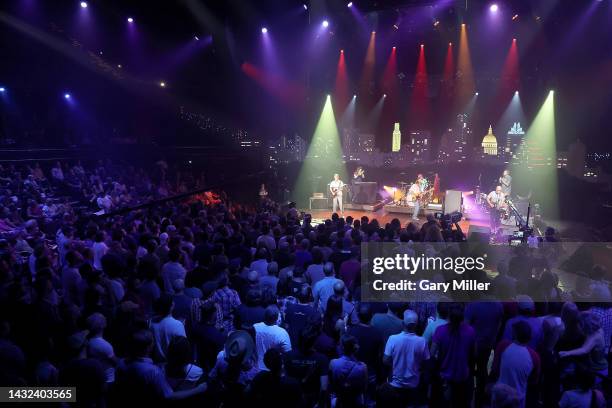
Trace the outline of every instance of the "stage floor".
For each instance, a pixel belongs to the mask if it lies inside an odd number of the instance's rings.
[[[396,218],[400,221],[401,225],[404,226],[413,221],[411,216],[410,214],[394,213],[389,213],[383,208],[376,211],[348,210],[344,210],[344,217],[350,216],[355,219],[359,219],[363,216],[367,216],[370,220],[375,219],[383,226],[387,223]],[[481,227],[489,228],[489,219],[476,219],[464,217],[459,224],[460,224],[462,230],[467,234],[471,225]],[[333,213],[332,210],[310,210],[306,209],[301,211],[311,214],[314,221],[323,221],[327,219],[330,219]],[[420,225],[426,221],[425,215],[420,215],[418,221],[414,221],[415,222]]]

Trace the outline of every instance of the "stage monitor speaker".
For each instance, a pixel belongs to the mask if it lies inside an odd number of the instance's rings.
[[[462,200],[462,192],[457,190],[446,190],[444,201],[444,208],[443,210],[444,214],[450,214],[454,212],[461,212]]]
[[[489,227],[483,226],[474,225],[470,225],[468,231],[467,238],[468,242],[477,242],[485,244],[488,244],[489,242],[491,230]]]

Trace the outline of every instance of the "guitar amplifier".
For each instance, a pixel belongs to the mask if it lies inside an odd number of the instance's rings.
[[[316,197],[314,196],[309,198],[309,209],[312,210],[330,209],[331,205],[330,206],[331,201],[327,197],[321,196],[323,197]]]
[[[325,197],[324,193],[316,192],[314,192],[312,198],[314,199],[318,199],[325,198]]]

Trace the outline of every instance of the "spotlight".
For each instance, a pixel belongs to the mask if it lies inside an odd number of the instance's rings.
[[[554,90],[550,90],[549,94],[552,95],[554,94]]]
[[[518,40],[515,38],[513,38],[513,42],[516,42]]]
[[[164,88],[166,85],[167,84],[163,81],[162,80],[159,84],[160,87]]]
[[[463,28],[465,28],[466,24],[464,23],[462,23],[461,26]]]
[[[330,94],[327,94],[326,98],[329,99],[331,98]]]
[[[395,50],[396,50],[396,46],[393,46],[392,49]]]
[[[269,31],[268,30],[266,27],[263,27],[261,30],[262,33],[265,34]]]
[[[495,3],[493,3],[489,8],[489,9],[492,13],[496,13],[497,12],[499,8],[497,4]]]
[[[342,49],[341,48],[340,53],[344,53],[344,50]]]
[[[127,20],[128,23],[133,23],[134,21],[135,20],[131,17],[128,17]]]
[[[452,46],[452,42],[449,42],[448,46],[449,45],[450,48]]]
[[[514,21],[518,19],[519,15],[517,14],[516,14],[512,16],[512,20]]]
[[[433,27],[435,27],[439,26],[440,22],[439,20],[436,20],[433,25],[435,26]]]
[[[424,44],[421,44],[420,47],[423,48],[424,48]]]
[[[304,10],[308,10],[308,6],[305,4],[303,4],[303,6]]]
[[[88,3],[84,1],[81,1],[80,3],[80,7],[82,8],[86,8],[88,7]]]
[[[117,68],[121,69],[123,67],[121,66],[123,65],[119,64],[118,63]]]
[[[71,99],[71,94],[69,93],[65,93],[64,96],[65,99],[67,100]]]
[[[322,23],[323,28],[324,27],[328,27],[329,25],[329,24],[328,20],[324,20]]]
[[[0,87],[0,93],[4,93],[6,91],[5,87]]]
[[[475,96],[478,96],[480,94],[477,92],[476,91]]]
[[[383,98],[386,98],[387,96],[387,94],[383,94]]]
[[[519,90],[515,91],[515,95],[519,96],[517,95],[519,95],[519,91],[517,91]]]
[[[196,35],[195,34],[194,38],[197,42],[198,41],[200,40],[198,36]]]
[[[376,31],[372,31],[371,34],[374,35],[376,34]]]
[[[396,31],[397,30],[399,29],[399,25],[398,24],[394,24],[393,27]]]
[[[348,8],[351,8],[353,6],[353,2],[349,2],[347,5]]]
[[[353,96],[353,98],[354,100],[357,96],[355,93]]]

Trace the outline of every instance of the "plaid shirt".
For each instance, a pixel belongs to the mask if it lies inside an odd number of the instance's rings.
[[[212,300],[220,306],[223,316],[223,325],[227,331],[231,331],[233,327],[233,312],[241,303],[238,293],[234,290],[226,286],[216,290],[212,296]]]
[[[600,323],[602,330],[604,334],[606,351],[609,351],[611,346],[612,336],[612,307],[606,309],[599,307],[593,307],[590,311],[600,319]]]
[[[206,299],[194,299],[192,303],[191,310],[191,319],[193,324],[201,322],[201,306],[209,302],[214,304],[216,309],[216,313],[215,326],[217,329],[222,330],[225,328],[223,317],[223,313],[220,304],[213,299],[214,294]]]

